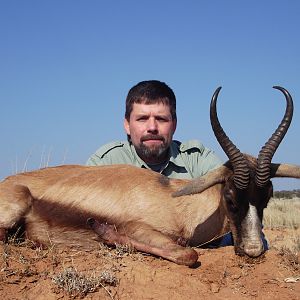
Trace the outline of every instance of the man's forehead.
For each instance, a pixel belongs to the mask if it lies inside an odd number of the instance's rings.
[[[144,103],[134,103],[132,109],[132,113],[137,114],[147,114],[151,113],[164,114],[171,114],[170,109],[170,105],[160,102],[156,103],[152,103],[150,104]]]

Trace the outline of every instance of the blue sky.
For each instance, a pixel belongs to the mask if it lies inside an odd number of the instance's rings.
[[[278,125],[285,111],[285,99],[279,91],[272,89],[273,85],[280,85],[288,89],[294,98],[295,110],[293,122],[284,140],[274,156],[273,162],[286,162],[300,165],[299,144],[300,102],[300,2],[296,0],[236,1],[175,1],[147,1],[55,0],[49,1],[14,0],[0,2],[0,125],[1,135],[0,158],[0,178],[25,169],[30,170],[46,165],[69,164],[84,164],[89,156],[101,145],[113,140],[126,139],[123,127],[124,103],[128,90],[139,81],[153,79],[164,81],[173,89],[177,97],[178,126],[175,138],[180,140],[199,139],[208,147],[213,149],[222,159],[226,159],[211,130],[209,119],[209,103],[214,90],[219,86],[223,87],[219,96],[218,111],[220,120],[226,132],[241,151],[256,155]],[[275,179],[275,189],[300,189],[300,181],[295,179]]]

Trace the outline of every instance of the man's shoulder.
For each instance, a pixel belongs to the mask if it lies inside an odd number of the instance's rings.
[[[121,164],[131,164],[134,160],[133,155],[131,152],[129,143],[126,141],[115,141],[106,144],[100,147],[94,154],[90,156],[86,164],[89,165],[100,165]]]
[[[180,152],[188,152],[186,153],[193,152],[198,152],[202,153],[205,151],[206,147],[198,140],[194,140],[196,139],[192,140],[189,140],[182,142],[175,140],[173,142]]]
[[[175,141],[176,145],[177,144],[179,156],[184,163],[185,166],[191,175],[192,178],[196,178],[205,174],[209,171],[221,165],[222,162],[216,155],[213,151],[205,146],[198,140],[189,140],[185,142],[181,142]]]
[[[129,147],[129,143],[126,141],[112,141],[112,142],[102,145],[96,152],[95,154],[99,157],[102,158],[107,155],[110,154],[112,154],[118,152],[126,151]]]

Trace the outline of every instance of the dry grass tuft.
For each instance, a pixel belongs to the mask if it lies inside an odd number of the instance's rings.
[[[299,272],[300,268],[300,262],[299,255],[295,253],[286,247],[282,247],[279,252],[278,254],[282,257],[283,260],[286,265],[291,266],[294,271]]]
[[[135,249],[131,246],[126,244],[126,245],[117,244],[115,250],[116,256],[118,257],[122,257],[136,253]]]
[[[108,285],[111,286],[115,286],[118,284],[118,280],[114,274],[107,270],[103,271],[97,277],[95,274],[87,275],[79,272],[73,267],[68,267],[62,272],[55,276],[53,276],[52,281],[58,288],[63,290],[73,297],[84,296],[89,293],[92,293],[98,290],[99,287],[104,287]],[[111,296],[108,290],[106,288],[106,292]]]
[[[100,243],[99,245],[100,247],[98,255],[100,257],[104,256],[107,257],[115,259],[119,259],[130,256],[134,259],[139,259],[141,260],[144,255],[147,255],[142,253],[135,250],[131,245],[127,245],[115,244],[114,246],[110,246]]]

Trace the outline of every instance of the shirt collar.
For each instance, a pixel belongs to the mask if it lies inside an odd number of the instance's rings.
[[[170,157],[169,161],[176,165],[180,167],[185,167],[185,164],[183,160],[182,159],[180,149],[179,151],[180,144],[174,141],[173,140],[170,146]]]

